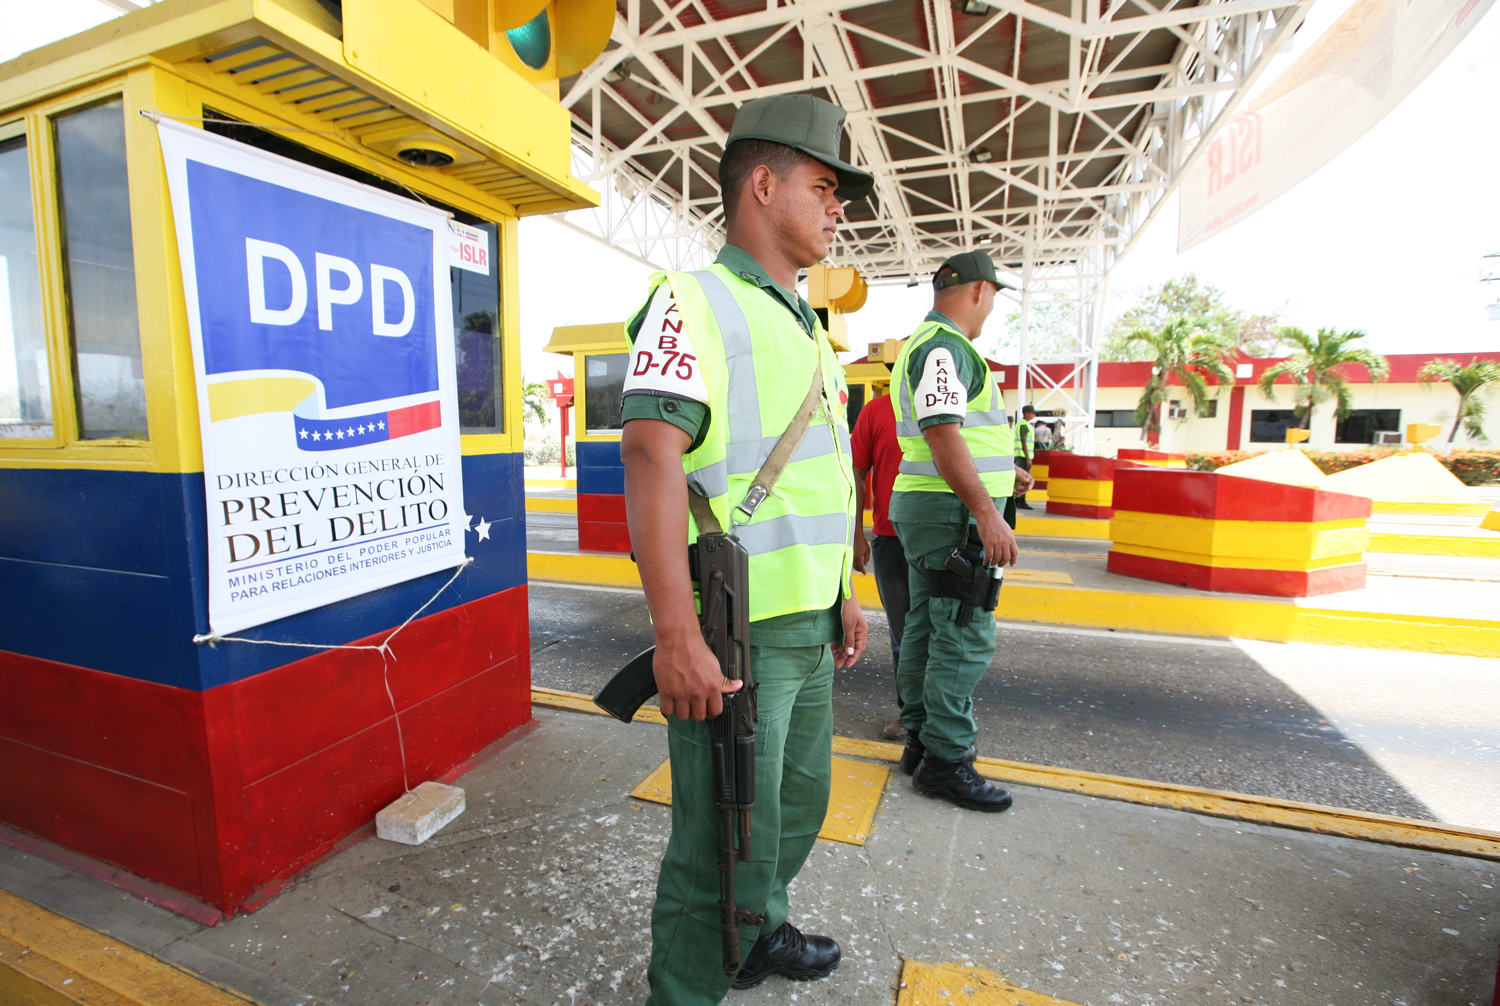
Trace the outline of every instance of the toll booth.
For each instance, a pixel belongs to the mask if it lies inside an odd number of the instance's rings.
[[[519,217],[597,205],[597,196],[570,175],[570,118],[557,102],[557,79],[581,71],[609,40],[614,3],[572,0],[512,4],[495,0],[168,0],[0,65],[0,446],[0,823],[8,834],[28,833],[180,892],[177,902],[228,913],[255,907],[295,873],[362,828],[407,785],[448,775],[530,716],[517,294]],[[174,213],[157,122],[163,117],[387,193],[450,211],[469,258],[449,260],[455,371],[465,520],[453,522],[474,562],[457,573],[435,572],[232,633],[249,641],[212,642],[206,581],[212,563],[198,391]],[[378,644],[410,618],[391,651],[319,648]],[[428,411],[401,422],[455,423]]]
[[[629,353],[624,323],[556,327],[545,351],[573,357],[574,366],[574,397],[576,422],[577,507],[579,548],[586,551],[630,552],[631,548],[625,513],[623,468],[620,452],[622,432],[621,404]]]

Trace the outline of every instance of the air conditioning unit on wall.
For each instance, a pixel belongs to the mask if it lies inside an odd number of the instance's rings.
[[[1374,444],[1379,445],[1398,445],[1402,443],[1402,434],[1397,431],[1377,431],[1374,435]]]

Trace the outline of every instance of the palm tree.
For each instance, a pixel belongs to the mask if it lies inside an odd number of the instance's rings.
[[[1447,381],[1459,395],[1459,407],[1447,442],[1454,443],[1460,424],[1474,441],[1484,439],[1482,425],[1485,414],[1485,404],[1479,394],[1489,385],[1500,383],[1500,363],[1480,359],[1476,357],[1466,367],[1451,359],[1436,359],[1423,366],[1418,372],[1419,380],[1426,384],[1436,381]]]
[[[1337,419],[1345,419],[1352,408],[1352,391],[1347,380],[1335,372],[1338,367],[1348,364],[1360,364],[1366,367],[1372,381],[1383,381],[1390,371],[1385,357],[1354,343],[1367,337],[1361,330],[1341,331],[1321,327],[1314,338],[1296,327],[1284,327],[1279,332],[1280,339],[1298,349],[1290,358],[1267,369],[1258,380],[1258,388],[1265,399],[1274,400],[1274,383],[1282,376],[1290,376],[1295,384],[1293,392],[1294,408],[1301,428],[1310,430],[1315,405],[1333,399],[1336,403]]]
[[[550,420],[545,408],[545,403],[548,399],[548,390],[545,382],[529,381],[523,381],[523,419],[529,418],[544,426],[548,424]]]
[[[1234,373],[1227,360],[1234,346],[1232,337],[1220,331],[1205,329],[1201,318],[1178,315],[1169,318],[1158,331],[1144,326],[1134,328],[1127,337],[1126,345],[1145,344],[1154,354],[1152,374],[1136,407],[1134,418],[1147,440],[1160,434],[1160,407],[1168,398],[1168,381],[1174,378],[1192,397],[1196,413],[1201,417],[1207,414],[1211,397],[1207,377],[1212,377],[1217,385],[1229,386],[1235,383]]]

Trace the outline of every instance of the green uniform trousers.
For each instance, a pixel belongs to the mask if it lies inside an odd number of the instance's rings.
[[[954,623],[961,603],[956,598],[932,598],[925,570],[942,569],[949,554],[963,543],[966,522],[914,523],[892,521],[909,563],[910,605],[904,624],[897,680],[902,703],[901,718],[907,730],[938,758],[957,761],[975,741],[978,735],[972,708],[972,692],[993,659],[995,644],[994,613],[975,608],[970,623],[962,628]],[[977,529],[970,532],[977,541]]]
[[[833,658],[829,646],[757,646],[751,643],[752,674],[759,685],[755,805],[752,816],[752,859],[736,864],[736,904],[765,916],[764,927],[741,925],[741,962],[747,958],[758,934],[774,932],[788,917],[787,886],[801,869],[813,847],[827,812],[831,774]],[[651,989],[648,1006],[679,1006],[720,1003],[732,982],[723,970],[719,905],[718,822],[711,790],[711,761],[708,723],[668,719],[672,785],[672,832],[660,869],[652,920],[653,948],[647,975]]]

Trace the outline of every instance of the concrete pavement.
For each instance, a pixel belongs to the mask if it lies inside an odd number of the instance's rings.
[[[1500,936],[1500,864],[1019,786],[1014,809],[1002,815],[974,815],[913,794],[905,777],[893,775],[865,846],[822,843],[793,888],[794,923],[841,939],[846,961],[828,981],[792,985],[776,979],[725,1001],[891,1006],[903,960],[966,963],[1003,974],[1021,987],[1091,1006],[1195,1002],[1431,1006],[1489,1003]],[[464,777],[470,810],[417,850],[369,837],[324,862],[254,914],[207,929],[23,853],[0,847],[0,886],[272,1006],[318,1003],[364,1006],[640,1003],[655,869],[667,836],[669,810],[624,795],[665,757],[665,728],[538,708],[537,721]]]

